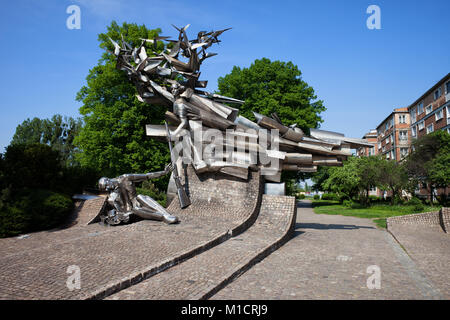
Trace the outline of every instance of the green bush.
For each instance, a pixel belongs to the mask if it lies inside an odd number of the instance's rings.
[[[338,200],[340,200],[338,196],[336,194],[332,193],[326,193],[322,195],[322,200],[340,201]]]
[[[147,181],[143,182],[141,187],[136,188],[138,194],[146,195],[149,196],[154,199],[161,205],[164,207],[166,207],[167,200],[167,196],[165,192],[161,191],[150,181]]]
[[[408,206],[412,206],[414,211],[415,211],[419,212],[424,210],[425,207],[421,200],[415,197],[412,197],[407,203]]]
[[[56,227],[62,224],[71,212],[73,208],[73,202],[68,196],[47,190],[37,189],[25,189],[11,199],[8,203],[3,203],[3,207],[0,210],[0,237],[14,236],[18,234],[49,229]]]
[[[315,200],[319,200],[320,198],[320,196],[316,194],[316,195],[313,196],[314,201]]]
[[[297,194],[297,198],[301,200],[301,199],[305,199],[306,198],[305,194]]]

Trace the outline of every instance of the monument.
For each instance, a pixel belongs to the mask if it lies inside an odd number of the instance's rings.
[[[196,174],[200,175],[205,172],[218,172],[236,178],[246,180],[249,176],[249,170],[256,171],[270,183],[280,183],[282,170],[306,172],[316,172],[318,166],[340,166],[351,154],[350,149],[362,146],[371,146],[368,142],[362,139],[349,138],[339,133],[311,128],[308,136],[297,125],[285,126],[276,113],[266,116],[254,112],[256,123],[240,115],[238,106],[245,102],[206,91],[207,81],[199,79],[201,65],[207,58],[217,55],[206,50],[220,41],[218,37],[230,28],[217,31],[200,31],[195,39],[189,40],[186,32],[188,25],[182,28],[175,27],[178,32],[178,39],[174,40],[161,36],[151,39],[143,39],[139,47],[133,47],[123,39],[116,41],[110,38],[117,61],[116,68],[125,72],[136,87],[139,101],[155,105],[162,105],[168,107],[165,115],[166,121],[172,125],[146,125],[147,135],[156,139],[168,139],[171,153],[173,171],[169,185],[168,193],[177,194],[181,209],[189,206],[190,202],[186,191],[187,185],[182,185],[179,178],[182,166],[192,166]],[[126,222],[131,212],[145,218],[164,220],[169,223],[176,222],[175,218],[151,198],[138,195],[121,181],[125,179],[143,179],[148,175],[124,175],[115,179],[101,181],[102,186],[114,185],[116,189],[110,193],[108,201],[113,207],[110,218],[104,218],[108,223],[115,224],[121,221]],[[172,44],[161,52],[156,52],[157,41],[165,41]],[[123,199],[131,199],[124,205],[116,205],[120,194]],[[172,140],[176,144],[172,150]]]

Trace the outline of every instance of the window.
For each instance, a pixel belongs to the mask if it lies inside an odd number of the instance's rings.
[[[430,114],[428,113],[432,112],[432,104],[431,104],[427,106],[426,109],[426,114]]]
[[[408,140],[408,132],[404,130],[400,131],[399,132],[399,140],[406,141]]]
[[[412,137],[416,137],[417,135],[417,128],[418,127],[415,126],[411,127],[411,131]]]
[[[381,147],[381,142],[378,142],[378,149],[382,148]]]
[[[428,133],[426,134],[432,133],[434,131],[434,127],[433,124],[429,124],[431,125],[427,126],[426,132]]]
[[[411,119],[411,123],[415,123],[416,121],[416,108],[412,108],[410,112]]]
[[[447,106],[446,109],[447,118],[448,120],[450,117],[450,106]],[[449,125],[448,121],[447,119],[447,125],[448,123]]]
[[[406,115],[399,115],[399,123],[403,124],[406,123]]]
[[[419,114],[423,113],[424,109],[423,108],[423,102],[420,102],[417,107],[417,113]]]
[[[434,100],[437,100],[441,95],[441,88],[439,87],[436,91],[435,89],[434,96]]]
[[[446,94],[450,93],[450,81],[448,81],[445,86]]]
[[[385,131],[387,131],[389,127],[389,122],[386,122],[385,127]]]
[[[390,123],[390,127],[393,127],[394,123],[394,118],[395,117],[391,118]]]
[[[386,159],[389,160],[390,159],[390,155],[389,151],[386,155]]]
[[[391,142],[393,145],[394,141],[394,134],[391,134]]]
[[[391,152],[391,159],[394,160],[395,160],[395,155],[394,150],[391,150],[390,154]]]
[[[408,148],[400,148],[400,153],[401,159],[402,159],[408,155]]]
[[[437,121],[443,118],[443,109],[441,109],[435,113],[435,117],[436,121]]]
[[[385,152],[385,146],[382,147],[382,152]]]
[[[424,121],[423,120],[419,122],[418,125],[418,130],[423,130],[424,128]]]

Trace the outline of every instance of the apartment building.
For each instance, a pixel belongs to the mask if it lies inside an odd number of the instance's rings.
[[[398,161],[401,161],[409,152],[409,148],[411,139],[410,120],[410,115],[407,108],[397,108],[378,125],[376,129],[377,133],[377,154],[381,154],[387,159]]]
[[[418,138],[437,130],[447,130],[450,134],[450,73],[449,73],[422,95],[413,103],[408,108],[411,120],[411,134],[412,138]]]
[[[377,141],[378,143],[377,136],[377,131],[376,129],[372,129],[362,137],[362,139],[366,139],[369,143],[373,145],[373,147],[364,146],[357,149],[357,156],[361,157],[366,156],[370,156],[378,154]]]

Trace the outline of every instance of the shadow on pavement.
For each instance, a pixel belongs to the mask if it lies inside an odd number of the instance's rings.
[[[295,228],[295,230],[302,229],[310,229],[327,230],[331,229],[338,230],[345,230],[364,229],[376,229],[375,227],[365,226],[350,225],[340,224],[329,224],[309,223],[296,223]]]

